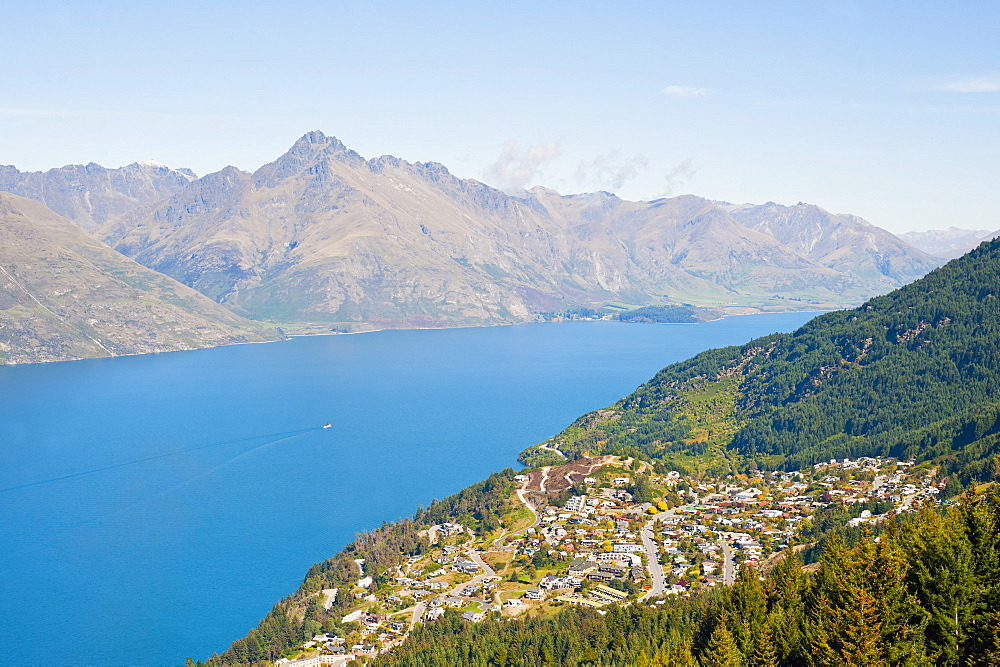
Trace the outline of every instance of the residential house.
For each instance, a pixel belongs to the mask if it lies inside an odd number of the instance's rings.
[[[544,592],[538,588],[530,588],[523,594],[523,599],[532,600],[544,600],[545,596]]]

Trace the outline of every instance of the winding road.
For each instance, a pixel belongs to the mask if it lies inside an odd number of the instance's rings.
[[[569,458],[565,454],[558,449],[559,448],[548,446],[543,443],[538,445],[540,449],[553,452],[560,456],[561,458],[565,459]]]

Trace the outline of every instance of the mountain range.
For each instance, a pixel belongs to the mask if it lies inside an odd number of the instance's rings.
[[[621,312],[647,305],[668,305],[688,320],[745,312],[829,309],[850,306],[916,279],[943,262],[856,216],[832,214],[815,205],[735,205],[688,195],[633,203],[606,192],[566,195],[541,187],[506,193],[475,180],[456,177],[438,162],[409,162],[389,155],[368,160],[322,132],[309,132],[278,159],[250,173],[231,167],[203,176],[151,162],[134,163],[118,169],[73,165],[42,172],[22,172],[11,166],[0,166],[0,189],[39,201],[124,255],[203,294],[241,318],[279,323],[306,331],[344,331],[394,327],[489,325],[544,320],[585,309]],[[223,326],[247,327],[245,321],[221,314]],[[52,214],[33,207],[35,214],[52,224]]]
[[[130,211],[137,206],[162,199],[175,193],[198,176],[188,169],[172,169],[154,161],[146,161],[131,164],[113,170],[91,163],[84,165],[69,165],[42,172],[22,172],[10,165],[0,165],[0,190],[39,201],[58,214],[74,221],[90,232],[113,218]]]
[[[573,307],[633,306],[656,303],[766,310],[817,309],[853,304],[921,276],[941,262],[857,217],[833,215],[813,206],[732,207],[691,196],[632,203],[605,192],[564,196],[542,187],[509,195],[472,179],[459,179],[438,163],[412,163],[390,156],[366,160],[334,138],[313,131],[300,138],[286,154],[250,174],[231,167],[184,184],[171,197],[139,206],[95,230],[113,248],[198,290],[240,314],[257,319],[366,324],[372,326],[464,325],[521,322]]]

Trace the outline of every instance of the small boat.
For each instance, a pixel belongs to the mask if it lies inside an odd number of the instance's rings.
[[[332,424],[328,422],[321,428],[327,429],[332,427]]]

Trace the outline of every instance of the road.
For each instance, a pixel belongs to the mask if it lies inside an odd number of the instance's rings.
[[[659,549],[653,538],[654,523],[676,517],[676,507],[672,509],[653,515],[640,531],[640,536],[647,559],[647,568],[651,581],[651,589],[638,599],[642,600],[661,595],[666,591],[666,583],[662,565],[659,560]]]
[[[872,489],[873,493],[878,491],[888,478],[888,475],[883,474],[879,474],[874,477],[872,484]]]
[[[532,524],[526,528],[502,534],[493,541],[492,545],[494,549],[503,549],[501,542],[511,534],[526,532],[528,529],[537,527],[541,522],[541,516],[524,496],[528,482],[521,482],[520,488],[515,492],[518,499],[524,506],[533,515],[534,519]]]
[[[549,465],[540,469],[541,473],[541,478],[539,484],[539,491],[546,494],[545,483],[548,478],[549,472],[551,468]]]
[[[478,551],[467,545],[465,552],[469,559],[481,568],[483,572],[464,583],[458,584],[446,592],[441,595],[445,596],[460,597],[459,592],[467,586],[477,584],[482,584],[485,579],[495,576],[495,570],[486,563],[481,557]],[[427,604],[424,602],[419,602],[414,606],[409,625],[411,631],[415,625],[423,616],[426,610]]]
[[[474,549],[469,541],[465,548],[465,552],[469,559],[481,568],[483,572],[464,583],[457,585],[443,595],[458,597],[457,593],[470,584],[480,584],[485,579],[496,575],[495,570],[481,558],[480,552]],[[526,508],[530,511],[535,519],[529,528],[537,527],[541,522],[541,516],[527,500],[524,495],[528,482],[524,482],[516,492],[517,497]],[[427,602],[419,602],[414,606],[409,626],[410,631],[415,625],[423,616],[427,606]],[[504,533],[493,541],[493,548],[501,548],[500,544],[510,533]],[[542,468],[543,473],[541,485],[543,491],[549,468]],[[494,601],[499,602],[498,594],[494,593]],[[513,532],[520,533],[527,529],[521,529]],[[431,535],[432,541],[435,535],[432,531]],[[431,531],[436,530],[432,526]]]
[[[735,582],[735,563],[733,557],[733,552],[727,536],[720,537],[719,543],[723,551],[724,557],[723,580],[723,585],[729,586]]]
[[[468,586],[474,584],[481,584],[483,580],[489,577],[495,576],[495,572],[481,557],[478,551],[477,551],[467,544],[465,552],[469,559],[482,569],[482,573],[461,584],[457,584],[452,588],[441,595],[459,597],[458,592]]]
[[[415,606],[412,614],[411,619],[409,626],[409,631],[413,630],[416,624],[423,616],[426,610],[426,606],[427,606],[425,602],[418,602]]]
[[[672,508],[666,511],[653,515],[640,531],[640,537],[647,559],[647,568],[651,581],[651,589],[638,599],[641,601],[664,594],[666,587],[666,583],[662,565],[659,561],[659,549],[653,538],[653,527],[656,522],[676,517],[676,508]],[[696,495],[693,501],[688,505],[695,505],[701,502]]]
[[[666,589],[666,583],[662,565],[659,561],[658,549],[653,537],[653,529],[654,523],[675,516],[675,511],[671,510],[653,516],[643,527],[640,533],[641,540],[647,559],[647,568],[651,581],[651,589],[638,599],[642,600],[663,595]],[[728,536],[724,533],[718,543],[722,549],[724,557],[723,572],[723,585],[730,586],[735,582],[736,574],[736,566]]]
[[[474,580],[478,580],[482,578],[495,576],[495,571],[480,557],[480,552],[470,547],[466,551],[466,553],[470,559],[483,570],[483,574],[475,576]]]
[[[662,565],[659,561],[658,547],[653,539],[653,525],[658,518],[669,513],[665,512],[652,518],[642,527],[640,534],[641,540],[647,559],[647,568],[651,581],[651,589],[638,599],[645,600],[651,597],[659,596],[664,593],[666,585]]]
[[[543,443],[539,445],[539,449],[550,451],[555,453],[564,459],[567,459],[566,455],[558,449],[554,447],[548,446]]]
[[[537,511],[527,500],[524,495],[525,491],[523,487],[516,492],[517,497],[521,502],[529,511],[533,515],[534,519],[533,523],[527,528],[536,528],[541,522],[541,516]],[[521,532],[520,530],[515,532]],[[506,535],[502,536],[506,538]]]

